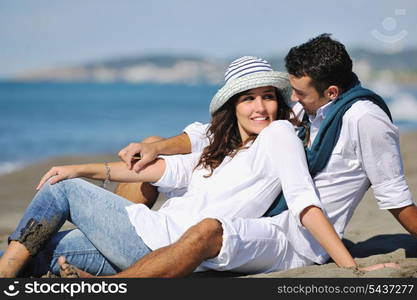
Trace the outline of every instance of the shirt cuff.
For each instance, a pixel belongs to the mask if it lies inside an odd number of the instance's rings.
[[[171,169],[169,156],[162,155],[158,155],[157,158],[163,159],[165,162],[165,169],[163,174],[159,180],[150,184],[154,186],[163,188],[168,187],[169,187],[168,183],[170,176],[169,177],[170,169]]]
[[[413,204],[413,200],[412,195],[408,187],[406,180],[404,176],[400,176],[398,177],[377,185],[373,185],[372,188],[379,207],[381,209],[388,209],[399,208],[407,206]]]
[[[151,185],[156,186],[159,193],[161,193],[165,194],[168,199],[170,198],[177,197],[184,195],[187,190],[187,187],[181,187],[175,186],[172,181],[172,176],[171,171],[174,165],[172,156],[167,156],[161,155],[157,157],[163,159],[164,159],[166,165],[164,173],[161,178],[157,181],[153,183],[151,183]]]
[[[183,128],[183,132],[187,134],[190,140],[191,146],[191,152],[201,152],[209,143],[206,133],[208,128],[208,124],[203,124],[199,122],[195,122]]]
[[[301,222],[300,215],[304,210],[306,208],[310,206],[315,206],[323,210],[322,205],[319,199],[316,194],[317,193],[312,192],[308,192],[302,193],[293,198],[291,202],[287,202],[288,208],[290,213],[295,219],[297,223],[300,227],[304,228],[304,226]]]

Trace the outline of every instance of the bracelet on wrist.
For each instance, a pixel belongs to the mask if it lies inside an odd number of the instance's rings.
[[[104,163],[105,171],[105,179],[103,181],[102,186],[105,190],[107,186],[110,182],[110,168],[107,162]]]

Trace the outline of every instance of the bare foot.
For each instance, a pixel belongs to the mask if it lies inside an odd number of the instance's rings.
[[[68,263],[63,255],[58,258],[58,262],[60,266],[60,274],[62,278],[87,278],[94,277],[94,276],[86,272],[82,271]]]
[[[59,278],[61,277],[55,274],[50,271],[47,272],[47,273],[41,276],[41,278]]]

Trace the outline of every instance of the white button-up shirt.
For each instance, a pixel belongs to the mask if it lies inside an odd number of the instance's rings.
[[[133,205],[126,208],[131,222],[135,227],[136,231],[148,247],[155,249],[172,244],[190,227],[205,218],[210,217],[214,218],[219,217],[232,218],[236,217],[251,218],[260,218],[270,206],[281,190],[284,190],[290,214],[293,220],[299,220],[300,213],[307,207],[313,205],[321,207],[312,179],[309,174],[303,148],[302,143],[296,135],[293,126],[287,121],[280,120],[273,122],[259,134],[255,141],[246,149],[239,150],[234,157],[227,156],[210,177],[203,177],[210,172],[200,167],[195,169],[202,152],[196,152],[186,155],[161,156],[165,159],[166,165],[164,174],[155,185],[165,187],[181,189],[188,186],[187,192],[183,196],[171,198],[157,211],[152,211],[142,204]]]
[[[371,186],[380,209],[387,209],[398,208],[413,204],[413,200],[405,179],[399,145],[399,132],[397,127],[393,125],[384,111],[370,101],[358,101],[344,114],[340,135],[326,167],[315,176],[314,180],[322,205],[324,212],[334,226],[337,233],[342,237],[346,227],[357,206],[367,190]],[[306,229],[300,225],[293,215],[286,211],[278,215],[264,220],[280,227],[283,232],[287,233],[289,241],[298,253],[317,263],[323,263],[328,259],[328,255]],[[193,150],[200,149],[208,143],[203,139],[208,126],[195,122],[184,130],[190,137]],[[310,115],[311,127],[311,145],[328,111],[330,105],[325,105],[319,109],[314,117]]]

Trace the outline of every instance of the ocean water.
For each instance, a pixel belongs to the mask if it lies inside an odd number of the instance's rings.
[[[217,87],[211,86],[155,85],[150,84],[144,85],[117,83],[108,84],[86,83],[8,83],[2,82],[0,86],[0,173],[6,173],[29,163],[55,156],[106,153],[116,153],[130,142],[137,141],[150,135],[157,135],[168,137],[180,133],[186,125],[196,120],[207,122],[209,118],[208,106],[212,96],[217,91]]]
[[[180,133],[185,126],[194,121],[207,122],[210,118],[208,111],[209,102],[217,90],[217,86],[198,85],[194,86],[182,85],[168,85],[113,83],[109,84],[89,83],[20,83],[0,82],[0,174],[9,172],[30,163],[55,156],[87,154],[116,153],[130,142],[139,140],[150,135],[158,135],[167,137]],[[417,88],[402,89],[393,85],[388,88],[385,84],[380,86],[376,85],[372,87],[385,97],[394,117],[395,122],[402,131],[417,130]]]

